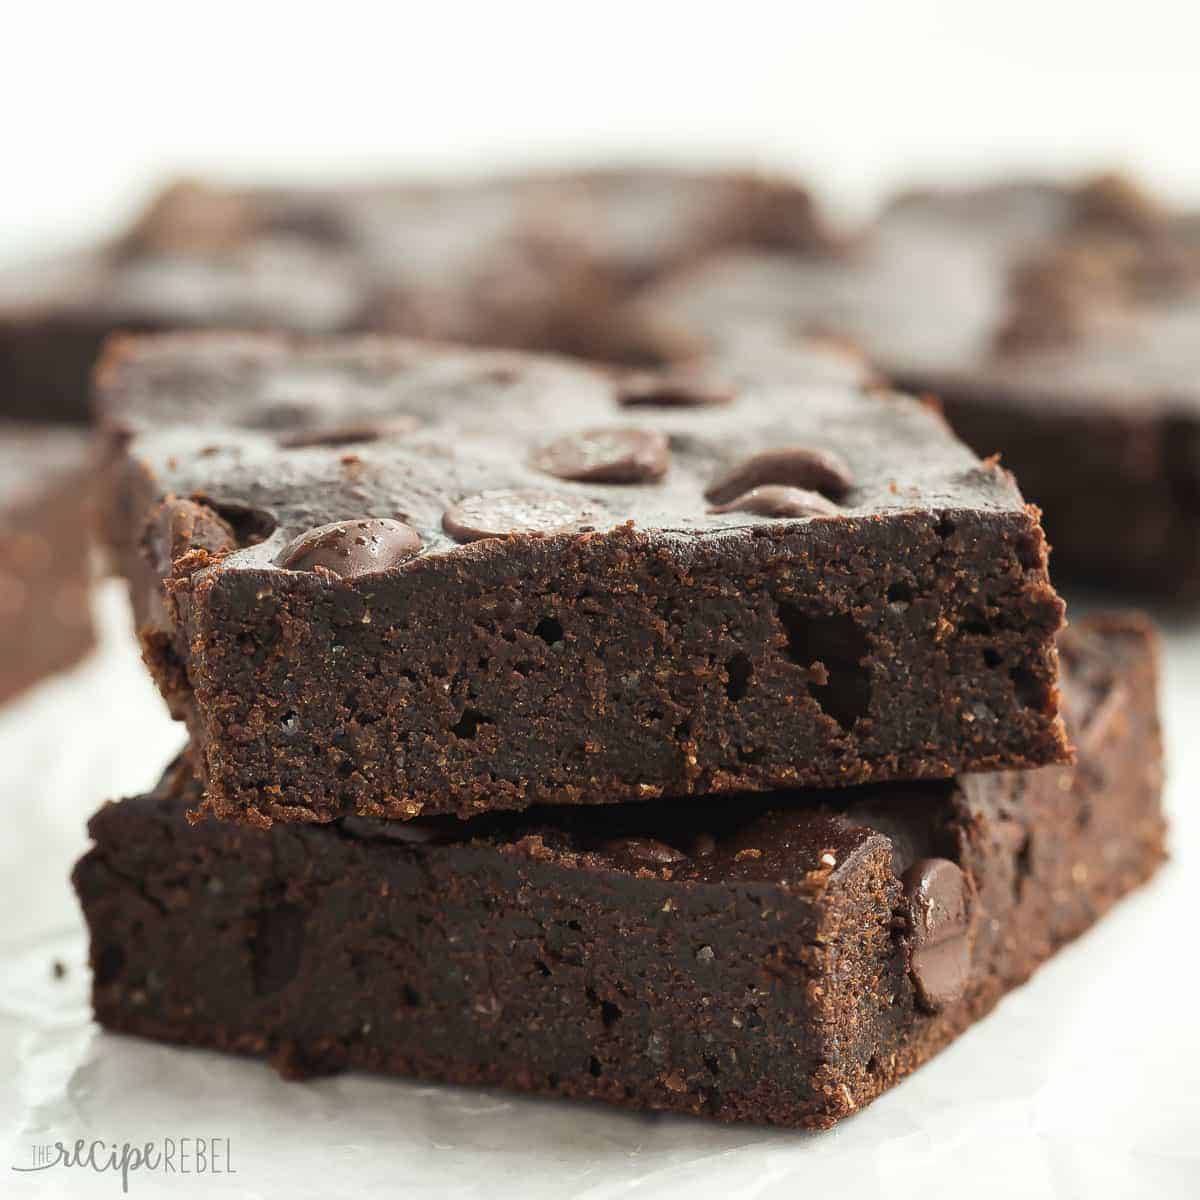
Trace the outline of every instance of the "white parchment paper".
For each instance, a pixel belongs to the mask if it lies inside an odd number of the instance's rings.
[[[55,1166],[29,1172],[40,1144],[98,1139],[106,1143],[215,1138],[230,1155],[222,1174],[135,1171],[128,1194],[145,1197],[430,1197],[619,1200],[682,1195],[694,1198],[907,1197],[1014,1198],[1200,1197],[1200,625],[1168,633],[1166,696],[1174,860],[1153,885],[1129,900],[924,1070],[830,1134],[801,1134],[623,1114],[605,1109],[362,1077],[285,1084],[260,1064],[115,1037],[90,1024],[83,927],[66,876],[85,844],[84,822],[103,799],[150,787],[181,741],[137,659],[118,586],[110,583],[99,598],[105,641],[92,660],[0,713],[0,973],[0,1196],[121,1196],[121,1173]]]

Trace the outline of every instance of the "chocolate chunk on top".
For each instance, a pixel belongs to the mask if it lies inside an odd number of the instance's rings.
[[[598,519],[599,513],[597,509],[571,496],[530,489],[509,489],[484,492],[464,499],[447,510],[442,520],[444,530],[458,541],[463,542],[521,534],[548,534],[581,528]]]
[[[588,431],[561,436],[535,452],[532,461],[537,468],[562,479],[603,483],[635,483],[657,480],[665,474],[669,464],[669,446],[665,433],[652,430],[618,428]]]
[[[768,484],[754,487],[735,496],[723,504],[715,505],[712,512],[745,512],[768,517],[797,518],[836,514],[839,507],[819,492],[792,486]]]
[[[847,465],[836,452],[796,446],[762,451],[732,466],[706,489],[706,498],[718,505],[725,504],[745,492],[764,485],[785,485],[818,492],[833,500],[843,498],[853,485],[853,477]]]
[[[734,398],[733,389],[699,377],[678,372],[658,372],[635,376],[624,381],[619,390],[618,398],[620,403],[629,407],[652,406],[690,408],[731,403]]]
[[[419,535],[410,527],[401,522],[385,519],[365,519],[355,521],[335,522],[314,529],[290,543],[280,554],[279,565],[289,570],[308,571],[323,568],[345,579],[385,570],[417,554],[421,544]]]

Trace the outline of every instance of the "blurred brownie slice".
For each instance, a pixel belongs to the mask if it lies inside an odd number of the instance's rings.
[[[80,508],[91,487],[90,456],[86,437],[74,431],[0,420],[0,702],[8,700],[46,676],[73,664],[93,646],[93,634],[88,591],[90,566],[87,516]]]
[[[439,183],[404,182],[336,188],[224,187],[184,181],[161,192],[124,234],[93,250],[0,271],[0,415],[79,421],[87,415],[87,376],[104,337],[114,333],[202,329],[278,330],[305,334],[376,331],[609,357],[636,353],[620,318],[621,306],[637,288],[728,246],[758,246],[785,253],[814,253],[835,245],[802,185],[754,173],[640,168],[504,176]]]

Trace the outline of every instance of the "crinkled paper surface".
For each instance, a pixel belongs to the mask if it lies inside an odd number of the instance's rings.
[[[830,1134],[805,1134],[628,1115],[606,1109],[362,1077],[285,1084],[260,1064],[115,1037],[90,1024],[83,928],[66,876],[85,844],[84,821],[103,799],[146,789],[182,742],[136,658],[117,584],[100,595],[105,644],[89,662],[0,713],[0,756],[3,985],[0,989],[0,1195],[120,1197],[121,1174],[58,1166],[28,1172],[39,1144],[99,1139],[107,1144],[193,1137],[228,1142],[230,1172],[204,1175],[137,1171],[129,1179],[130,1196],[345,1198],[364,1196],[617,1200],[675,1196],[729,1200],[829,1197],[1014,1198],[1200,1197],[1200,624],[1168,633],[1166,689],[1173,861],[1153,885],[1131,898],[929,1066]]]

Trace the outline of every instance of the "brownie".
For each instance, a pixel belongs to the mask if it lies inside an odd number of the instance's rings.
[[[795,347],[768,371],[724,361],[686,374],[613,374],[564,360],[379,339],[301,341],[244,335],[177,335],[117,342],[98,372],[98,407],[112,444],[110,531],[134,588],[150,664],[175,713],[187,719],[210,810],[224,819],[326,821],[347,813],[391,817],[669,796],[950,775],[959,770],[1047,764],[1067,755],[1057,704],[1055,635],[1063,608],[1047,579],[1043,533],[1006,471],[973,457],[929,406],[861,384],[862,365],[823,346]]]
[[[852,337],[900,388],[938,395],[955,430],[982,455],[1000,452],[1028,497],[1042,507],[1060,575],[1193,601],[1200,597],[1200,233],[1197,221],[1166,212],[1126,181],[1108,176],[1072,187],[1027,183],[960,191],[912,193],[895,200],[852,254],[814,259],[729,253],[644,292],[636,306],[644,327],[635,350],[656,341],[663,356],[682,357],[718,344],[757,342],[815,328]]]
[[[697,172],[644,168],[490,178],[443,184],[402,183],[334,189],[228,188],[182,182],[159,194],[125,234],[94,250],[0,272],[0,404],[4,413],[79,421],[86,417],[87,373],[105,336],[114,331],[231,328],[317,333],[375,331],[607,356],[634,353],[632,333],[619,328],[620,307],[634,290],[719,248],[743,244],[809,253],[833,244],[804,188],[785,180],[736,172]]]
[[[747,797],[743,804],[624,805],[604,810],[559,808],[400,823],[351,816],[326,826],[279,823],[268,830],[186,819],[200,791],[181,762],[150,795],[107,805],[90,822],[95,845],[75,868],[74,881],[90,931],[95,1017],[110,1030],[266,1058],[289,1079],[350,1068],[746,1121],[824,1127],[859,1109],[929,1059],[1156,868],[1163,858],[1162,776],[1153,634],[1139,617],[1106,616],[1081,623],[1062,638],[1068,719],[1079,748],[1078,766],[966,776],[953,780]]]
[[[80,512],[81,497],[87,493],[90,480],[88,443],[82,434],[71,430],[0,420],[0,702],[10,699],[44,677],[75,663],[93,646],[93,635],[88,590],[90,562],[87,519]]]

